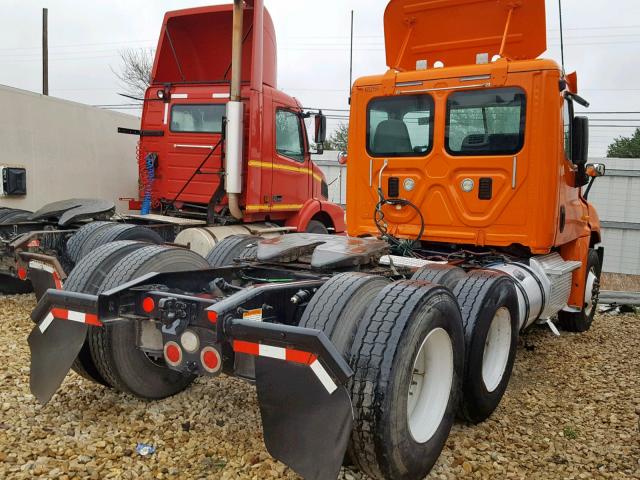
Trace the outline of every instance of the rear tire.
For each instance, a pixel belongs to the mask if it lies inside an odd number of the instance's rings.
[[[76,266],[69,275],[64,285],[64,290],[68,291],[92,294],[98,293],[106,275],[123,257],[145,246],[145,243],[129,241],[118,241],[98,248],[80,260]],[[72,369],[87,380],[107,386],[107,382],[99,372],[92,358],[88,340],[84,344],[73,365]]]
[[[80,249],[78,260],[82,259],[86,255],[97,248],[108,243],[120,240],[135,240],[155,244],[162,244],[163,240],[158,233],[143,226],[138,225],[113,223],[103,228],[98,229],[87,237]]]
[[[4,210],[0,210],[0,224],[9,224],[14,223],[12,218],[17,218],[21,219],[22,216],[28,217],[33,213],[26,210],[19,209],[5,208]]]
[[[433,264],[418,268],[411,278],[413,280],[421,280],[441,285],[453,290],[458,282],[466,277],[466,273],[462,268],[447,264]]]
[[[21,210],[13,210],[8,213],[4,212],[0,212],[1,213],[5,213],[0,221],[0,224],[6,225],[23,222],[29,219],[32,214],[32,212]]]
[[[431,469],[442,451],[454,421],[460,380],[464,366],[464,341],[460,311],[454,297],[446,288],[424,282],[408,280],[390,284],[378,293],[360,321],[351,351],[351,365],[355,372],[352,382],[351,395],[355,416],[349,454],[359,468],[374,478],[413,479],[424,478]]]
[[[390,281],[384,277],[353,272],[348,272],[334,276],[321,286],[311,299],[304,311],[300,321],[299,326],[323,331],[346,360],[349,361],[351,347],[359,323],[368,307],[375,297]]]
[[[317,220],[310,220],[305,231],[305,233],[323,234],[329,234],[329,232],[326,226],[321,222]]]
[[[599,257],[595,249],[589,249],[587,259],[587,275],[585,293],[585,300],[583,309],[579,312],[568,312],[562,311],[558,312],[558,317],[561,328],[566,331],[582,333],[588,331],[592,324],[597,308],[599,298],[600,284],[600,279],[602,267]]]
[[[66,252],[67,256],[74,265],[79,260],[81,248],[89,236],[98,230],[113,224],[112,222],[102,221],[95,221],[84,225],[74,234],[68,239],[66,246]]]
[[[136,325],[132,322],[122,322],[91,330],[89,336],[92,358],[102,377],[117,390],[145,399],[161,399],[178,393],[188,387],[195,377],[172,370],[166,367],[162,359],[153,360],[136,347],[137,339]],[[137,250],[122,258],[107,275],[99,290],[105,291],[151,272],[186,271],[207,268],[208,264],[201,256],[189,250],[155,245],[150,245]]]
[[[257,250],[257,244],[262,238],[257,236],[247,235],[232,235],[221,240],[209,253],[206,258],[207,261],[210,266],[216,268],[232,265],[236,259],[248,261],[254,260]]]
[[[518,298],[513,280],[506,275],[495,271],[476,270],[469,273],[466,279],[458,283],[454,291],[461,309],[465,336],[465,370],[462,386],[463,395],[459,413],[469,422],[478,423],[489,417],[498,406],[508,385],[514,363],[517,345],[519,318]]]

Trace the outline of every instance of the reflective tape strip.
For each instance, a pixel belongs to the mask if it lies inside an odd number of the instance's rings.
[[[44,333],[51,323],[53,321],[54,317],[51,312],[49,312],[43,321],[39,324],[38,328],[40,329],[41,333]]]
[[[212,98],[217,99],[223,99],[230,98],[230,94],[228,93],[213,93],[212,96]]]
[[[310,366],[310,367],[316,375],[325,388],[329,394],[333,393],[337,388],[337,386],[320,362],[316,359]]]
[[[57,289],[62,289],[63,284],[58,273],[54,267],[48,264],[38,261],[33,260],[29,262],[29,268],[48,272],[52,275],[56,290]]]
[[[337,388],[336,384],[318,359],[317,355],[312,353],[294,349],[278,347],[252,342],[234,340],[233,347],[234,352],[276,359],[309,366],[329,394],[333,393]]]
[[[97,315],[88,313],[80,312],[59,308],[52,308],[43,321],[39,324],[39,328],[42,333],[44,333],[50,325],[54,319],[67,320],[94,326],[101,326],[103,325],[98,319]]]
[[[164,108],[164,117],[163,122],[166,126],[168,120],[169,104],[167,103],[165,103]]]
[[[38,261],[33,260],[29,262],[29,268],[45,271],[49,273],[51,273],[55,272],[55,270],[53,266],[44,263],[39,261]]]
[[[173,93],[175,94],[171,94],[171,98],[174,99],[186,99],[188,98],[188,94],[184,93]]]

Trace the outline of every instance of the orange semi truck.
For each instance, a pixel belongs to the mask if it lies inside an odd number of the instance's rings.
[[[103,247],[86,256],[71,273],[64,290],[48,289],[31,316],[37,324],[30,336],[32,393],[43,403],[50,400],[70,368],[82,360],[94,370],[93,381],[142,398],[162,398],[185,389],[196,376],[231,375],[255,381],[267,450],[309,480],[336,478],[343,462],[350,462],[373,478],[418,480],[424,478],[439,456],[457,414],[476,424],[493,414],[506,390],[514,362],[518,337],[535,324],[546,323],[556,332],[555,319],[568,331],[588,330],[596,312],[603,252],[598,216],[581,189],[605,172],[602,164],[587,164],[588,121],[574,114],[574,104],[588,105],[578,94],[576,75],[566,75],[554,61],[535,58],[546,50],[544,1],[444,0],[437,2],[390,0],[384,16],[388,72],[356,80],[352,90],[348,155],[347,236],[297,233],[259,241],[237,250],[231,236],[214,247],[208,266],[184,250],[140,244],[124,256],[112,259],[113,251]],[[224,401],[224,390],[212,391],[212,401]]]

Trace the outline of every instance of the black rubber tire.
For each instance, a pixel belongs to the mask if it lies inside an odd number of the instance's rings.
[[[517,348],[519,317],[518,299],[515,284],[509,276],[500,272],[485,270],[475,270],[468,273],[466,279],[458,283],[454,291],[461,309],[465,336],[465,371],[462,384],[462,398],[459,411],[460,415],[469,422],[476,423],[482,422],[492,414],[498,406],[507,387],[512,371]],[[489,329],[496,314],[500,308],[506,308],[510,316],[510,348],[506,364],[499,384],[491,392],[487,389],[483,376],[483,360]]]
[[[325,234],[329,234],[329,232],[326,226],[321,222],[317,220],[310,220],[306,228],[305,233]]]
[[[206,259],[210,266],[216,268],[235,264],[233,260],[252,260],[255,256],[255,252],[257,248],[257,244],[262,238],[258,236],[246,235],[233,235],[225,238],[215,245],[213,249],[207,255]],[[250,258],[253,253],[254,257]]]
[[[143,242],[127,241],[117,241],[100,247],[87,255],[78,262],[67,278],[64,284],[64,290],[90,294],[97,294],[108,272],[126,255],[145,246]],[[88,341],[86,341],[71,368],[87,380],[107,386],[108,384],[96,367],[92,359]]]
[[[389,280],[384,277],[354,272],[349,272],[335,275],[320,287],[309,302],[302,315],[299,326],[323,331],[342,355],[349,361],[351,348],[358,324],[368,307],[379,292],[389,284]]]
[[[7,208],[4,210],[0,210],[0,224],[7,224],[11,223],[10,218],[18,214],[29,214],[33,213],[26,210],[18,209]]]
[[[558,312],[558,318],[561,328],[566,331],[582,333],[588,331],[591,326],[597,309],[600,285],[600,279],[602,268],[601,262],[599,257],[597,251],[593,249],[589,249],[587,257],[587,277],[589,272],[592,268],[597,278],[594,287],[594,302],[590,312],[587,316],[584,309],[579,312],[568,312],[562,311]]]
[[[462,268],[447,264],[431,264],[420,268],[412,275],[411,280],[420,280],[442,285],[452,290],[453,290],[458,282],[466,277],[466,273]]]
[[[97,248],[108,243],[120,240],[134,240],[141,241],[153,244],[163,244],[163,239],[159,234],[152,230],[143,226],[130,224],[118,224],[114,223],[104,228],[99,229],[87,237],[80,250],[78,260],[82,259],[86,255]]]
[[[27,221],[32,214],[31,212],[14,210],[2,216],[2,219],[0,220],[0,224],[7,225]]]
[[[179,393],[189,386],[195,377],[177,372],[151,360],[145,353],[135,347],[136,341],[136,325],[131,322],[121,322],[90,331],[89,339],[92,358],[101,375],[111,386],[120,391],[131,394],[143,399],[160,399]],[[99,290],[106,291],[150,272],[183,271],[207,268],[208,264],[203,257],[189,250],[158,245],[150,245],[137,250],[122,258],[107,275]]]
[[[384,479],[423,479],[433,466],[442,451],[455,418],[460,382],[464,366],[464,340],[461,317],[457,302],[449,290],[444,287],[420,281],[407,280],[390,284],[378,293],[360,321],[352,347],[350,363],[355,372],[352,382],[351,395],[354,411],[354,426],[352,430],[349,455],[358,467],[373,478]],[[442,420],[431,437],[422,443],[416,442],[409,429],[407,414],[407,401],[415,359],[424,340],[429,333],[440,328],[444,329],[451,340],[453,365],[453,379],[447,404]]]
[[[74,265],[78,260],[80,255],[80,251],[84,243],[90,235],[99,230],[113,224],[113,222],[101,221],[95,221],[84,225],[74,234],[68,239],[66,246],[66,255]]]

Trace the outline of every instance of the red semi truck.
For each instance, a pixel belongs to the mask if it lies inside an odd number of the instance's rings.
[[[130,201],[130,208],[142,213],[114,217],[114,204],[105,201],[74,199],[47,205],[34,214],[6,209],[0,211],[0,270],[1,288],[8,289],[9,279],[43,277],[36,294],[49,285],[47,269],[55,269],[62,280],[80,258],[101,245],[117,240],[141,240],[155,243],[170,242],[185,245],[204,256],[223,238],[238,234],[266,236],[292,231],[322,233],[340,233],[345,231],[344,212],[340,207],[327,201],[328,189],[323,173],[310,159],[311,141],[308,137],[305,119],[315,118],[314,144],[321,146],[326,134],[326,120],[321,112],[306,113],[298,101],[277,89],[277,46],[273,21],[260,2],[249,2],[244,15],[233,22],[233,5],[222,5],[167,12],[163,22],[152,73],[152,83],[145,96],[140,130],[120,129],[121,133],[139,134],[140,198]]]

